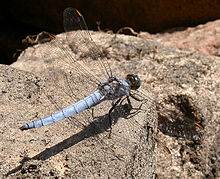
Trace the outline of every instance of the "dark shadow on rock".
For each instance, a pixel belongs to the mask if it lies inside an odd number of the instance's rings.
[[[51,157],[54,156],[62,151],[71,147],[83,140],[87,138],[95,136],[104,132],[110,128],[109,118],[109,114],[105,114],[104,116],[95,117],[93,122],[92,122],[80,132],[76,134],[75,134],[61,142],[51,147],[46,149],[40,153],[31,158],[25,158],[19,162],[22,164],[13,169],[6,174],[6,177],[21,170],[25,162],[32,160],[39,160],[43,161],[46,160]],[[122,104],[124,105],[116,106],[115,108],[111,114],[114,118],[114,121],[116,124],[119,119],[119,118],[123,118],[128,119],[129,117],[130,112],[132,108],[131,106],[127,104]],[[123,110],[123,113],[118,113],[118,111],[120,111]]]
[[[202,132],[201,134],[202,129],[198,128],[198,126],[194,123],[198,123],[202,126],[201,124],[204,120],[199,111],[196,107],[196,104],[193,104],[190,98],[186,95],[171,95],[168,100],[163,103],[165,103],[169,104],[169,108],[165,109],[164,108],[162,113],[159,109],[158,116],[158,127],[161,132],[171,137],[182,138],[192,141],[196,143],[200,143]]]

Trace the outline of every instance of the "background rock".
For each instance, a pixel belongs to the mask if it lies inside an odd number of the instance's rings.
[[[198,0],[190,1],[162,1],[164,0],[156,1],[106,1],[81,1],[77,0],[73,1],[57,1],[41,0],[29,2],[28,0],[11,0],[7,2],[7,6],[2,5],[0,15],[1,24],[0,35],[0,47],[1,51],[0,55],[1,63],[10,64],[16,60],[16,50],[25,49],[21,42],[27,35],[37,34],[44,30],[54,33],[63,32],[62,23],[62,13],[65,8],[70,6],[78,8],[84,15],[90,29],[97,30],[97,21],[101,21],[101,29],[108,29],[116,31],[122,27],[128,26],[132,28],[136,31],[146,31],[152,33],[162,32],[163,31],[175,27],[182,27],[195,26],[202,23],[220,18],[219,8],[220,9],[219,1],[210,1],[206,0],[196,1]]]
[[[144,40],[139,38],[121,35],[110,35],[102,33],[92,33],[95,41],[107,53],[114,72],[122,76],[128,73],[136,73],[142,78],[142,87],[146,90],[150,91],[154,94],[157,105],[158,121],[158,125],[159,131],[156,137],[167,146],[171,151],[171,157],[162,150],[157,150],[158,164],[156,173],[159,178],[212,178],[219,177],[219,164],[220,160],[219,151],[219,125],[220,107],[219,100],[220,96],[219,91],[219,86],[220,64],[219,57],[210,56],[186,51],[182,51],[172,47],[164,47],[151,40]],[[18,157],[18,153],[22,153],[24,147],[28,147],[28,155],[34,156],[48,146],[42,144],[42,137],[51,146],[60,141],[66,140],[67,136],[70,136],[69,131],[75,126],[71,126],[71,121],[67,121],[63,123],[63,127],[50,126],[48,130],[41,129],[28,132],[28,138],[22,133],[17,131],[18,126],[17,122],[22,125],[28,118],[24,116],[29,114],[28,119],[47,109],[40,100],[41,96],[38,90],[39,83],[36,77],[29,75],[25,75],[25,85],[21,85],[23,90],[24,88],[29,92],[20,93],[16,91],[19,88],[15,85],[11,86],[2,91],[2,95],[7,94],[8,89],[10,92],[8,98],[15,102],[8,106],[16,106],[22,108],[22,104],[32,104],[25,111],[30,111],[29,113],[23,112],[10,113],[14,109],[8,110],[9,116],[3,114],[4,121],[1,130],[4,136],[10,136],[5,143],[8,147],[14,143],[14,147],[21,147],[21,151],[16,154],[17,158],[15,163],[12,159],[8,159],[4,165],[4,172],[12,169],[22,157]],[[42,74],[45,69],[43,64],[53,64],[53,60],[42,58],[42,53],[46,51],[44,46],[38,45],[29,48],[22,53],[17,62],[12,65],[12,67],[34,73]],[[15,70],[15,72],[6,73],[3,84],[7,84],[11,81],[15,81],[13,84],[17,84],[17,80],[10,80],[10,75],[13,74],[23,83],[24,79],[15,74],[22,73]],[[61,166],[63,160],[60,161],[59,156],[63,156],[63,152],[60,153],[45,162],[55,161],[56,165]],[[203,130],[193,123],[197,122],[205,128]],[[58,38],[65,39],[65,34],[61,34]],[[15,120],[15,116],[22,115],[19,120]],[[12,149],[5,147],[5,153]],[[59,139],[51,138],[55,134]],[[32,145],[28,144],[32,141],[37,141]],[[89,59],[90,67],[94,67]],[[28,97],[32,94],[36,95],[36,97]],[[15,95],[11,95],[11,88]],[[88,151],[84,153],[90,156]],[[66,148],[64,153],[69,152]],[[27,77],[33,79],[28,81]],[[22,170],[27,171],[24,166]],[[71,162],[75,160],[69,160],[71,166]],[[16,86],[14,92],[13,86]],[[61,130],[60,134],[56,132]],[[28,142],[30,138],[34,139]],[[82,56],[76,59],[83,58]]]
[[[197,52],[206,54],[211,55],[220,56],[220,20],[215,20],[217,21],[207,22],[209,23],[199,25],[193,28],[190,27],[186,28],[177,28],[171,29],[163,33],[158,33],[154,35],[149,33],[145,32],[140,33],[138,36],[142,38],[148,38],[153,39],[162,44],[166,46],[174,46],[179,48],[179,49]]]

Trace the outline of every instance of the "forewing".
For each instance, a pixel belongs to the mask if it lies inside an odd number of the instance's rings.
[[[40,56],[44,61],[42,64],[42,68],[47,69],[42,74],[45,78],[45,82],[46,86],[45,91],[46,96],[52,105],[50,105],[50,110],[46,113],[39,116],[41,118],[45,117],[62,109],[77,102],[78,101],[86,97],[92,93],[97,90],[97,87],[100,81],[96,76],[92,74],[86,66],[76,59],[76,56],[71,50],[64,42],[62,36],[55,36],[51,34],[45,32],[51,40],[50,42],[44,43],[36,47],[36,50],[40,51]],[[80,114],[82,119],[81,120],[75,119],[81,117],[75,116],[71,119],[71,123],[74,128],[78,126],[82,127],[88,125],[92,120],[90,115],[84,114],[87,112]],[[95,63],[91,62],[88,66],[96,65]],[[41,43],[41,39],[38,37],[38,43]]]
[[[67,34],[66,38],[69,43],[72,50],[82,55],[82,57],[88,56],[90,57],[97,62],[97,67],[99,68],[95,68],[93,69],[98,71],[100,72],[98,73],[103,75],[103,77],[108,78],[112,76],[112,72],[109,64],[107,60],[106,55],[95,43],[92,39],[92,38],[88,30],[88,28],[82,15],[79,11],[73,8],[66,8],[64,11],[63,16],[63,20],[64,28],[67,33]],[[84,59],[85,58],[80,59],[83,61]]]

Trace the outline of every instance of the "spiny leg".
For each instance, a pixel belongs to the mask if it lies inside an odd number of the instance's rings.
[[[112,112],[121,100],[123,98],[119,98],[112,106],[108,113],[109,123],[110,128],[109,139],[111,136],[112,131],[112,127],[114,124],[114,120],[112,120],[111,114]]]
[[[141,108],[143,104],[143,100],[138,98],[130,93],[129,96],[126,97],[129,107],[131,107],[131,109],[136,110],[134,112],[130,112],[130,114],[129,118],[133,117],[134,116],[140,112],[140,111],[144,109]],[[141,102],[141,105],[140,103],[139,107],[136,108],[132,107],[132,105],[129,97],[130,97],[136,100],[137,101]],[[124,97],[123,101],[125,99]]]
[[[129,96],[136,100],[137,101],[143,101],[143,99],[140,99],[134,95],[130,93],[129,92]]]
[[[120,102],[120,107],[126,98],[127,100],[129,105],[131,106],[131,102],[130,101],[129,96],[127,96],[123,98]]]
[[[129,105],[132,106],[131,103],[131,102],[128,95],[127,97],[126,97],[126,98]]]
[[[122,106],[122,103],[125,102],[123,101],[127,99],[127,104],[125,104],[127,108],[127,109],[129,112],[130,115],[130,112],[133,108],[131,102],[128,95],[127,97],[126,95],[126,97],[122,99],[119,105]],[[128,118],[126,117],[125,117],[126,119]]]

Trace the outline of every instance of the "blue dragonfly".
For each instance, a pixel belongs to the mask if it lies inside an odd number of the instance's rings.
[[[86,91],[88,85],[92,85],[96,87],[96,90],[89,94],[89,89],[85,98],[81,99],[77,96],[80,93],[75,93],[72,98],[77,99],[75,103],[69,106],[59,110],[59,111],[48,116],[28,123],[24,125],[19,129],[26,130],[34,128],[38,128],[44,126],[52,124],[64,119],[75,115],[93,107],[104,101],[112,101],[112,106],[109,111],[108,115],[109,121],[110,126],[114,125],[115,122],[111,115],[114,109],[124,101],[126,100],[131,107],[130,97],[135,100],[140,101],[140,105],[150,100],[153,101],[152,97],[143,92],[139,89],[141,85],[141,80],[137,75],[133,74],[128,74],[124,80],[118,76],[114,76],[107,58],[106,58],[104,53],[100,50],[92,39],[84,19],[81,13],[77,9],[73,8],[65,8],[63,15],[63,19],[64,29],[67,34],[67,41],[72,41],[73,36],[81,40],[79,40],[72,42],[76,48],[84,49],[88,49],[88,53],[95,61],[96,59],[97,66],[103,78],[100,76],[95,75],[84,65],[80,61],[75,59],[74,55],[67,49],[57,37],[47,32],[47,34],[51,40],[51,49],[50,53],[62,53],[65,58],[60,60],[63,66],[69,66],[74,73],[78,74],[79,77],[83,76],[84,84],[80,85],[79,89],[82,88]],[[58,50],[58,52],[53,52],[52,47],[56,47]],[[67,83],[66,85],[71,88]],[[68,33],[70,34],[68,37]]]

